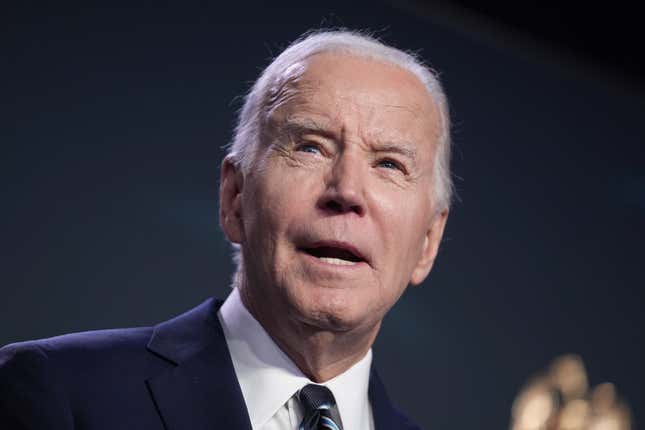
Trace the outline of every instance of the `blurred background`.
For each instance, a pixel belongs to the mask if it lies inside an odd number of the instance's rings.
[[[584,361],[591,385],[611,380],[630,405],[636,426],[644,421],[644,344],[643,241],[645,234],[645,78],[638,15],[615,1],[603,8],[493,3],[412,1],[406,2],[328,0],[316,7],[302,3],[236,2],[26,2],[2,7],[0,132],[1,212],[0,344],[76,331],[154,324],[187,310],[208,297],[227,295],[231,273],[230,250],[218,228],[218,167],[244,93],[273,55],[308,29],[334,26],[372,30],[389,44],[419,52],[442,76],[453,112],[454,172],[458,194],[436,266],[424,285],[409,290],[387,317],[375,347],[375,362],[394,400],[425,428],[508,429],[513,400],[527,379],[562,353],[577,353]]]

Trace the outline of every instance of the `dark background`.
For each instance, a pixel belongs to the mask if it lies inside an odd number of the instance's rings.
[[[243,94],[262,68],[289,42],[311,27],[338,26],[375,30],[387,43],[418,51],[442,74],[454,118],[454,170],[458,195],[435,268],[423,286],[409,290],[388,316],[375,347],[375,361],[393,398],[425,428],[507,428],[512,400],[526,379],[562,353],[573,352],[584,358],[592,385],[611,380],[631,404],[637,426],[645,419],[643,407],[643,239],[645,235],[645,104],[639,29],[635,15],[614,2],[612,10],[536,7],[474,6],[474,2],[326,2],[322,6],[238,2],[224,6],[211,2],[29,3],[4,8],[1,18],[1,175],[0,248],[1,255],[0,344],[74,331],[153,324],[184,311],[211,295],[226,296],[231,272],[230,251],[217,225],[218,166]]]

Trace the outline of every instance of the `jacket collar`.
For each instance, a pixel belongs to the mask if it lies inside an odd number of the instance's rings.
[[[251,430],[251,424],[240,387],[237,380],[226,342],[217,314],[222,302],[210,299],[195,308],[177,317],[156,326],[147,347],[149,351],[169,362],[170,367],[164,372],[146,381],[167,430],[189,429],[198,430],[227,428],[233,430]],[[381,381],[373,366],[370,375],[369,394],[376,430],[389,430],[415,428],[392,405]]]
[[[156,326],[147,348],[155,354],[169,361],[173,365],[168,370],[146,381],[167,430],[173,430],[190,428],[194,430],[227,428],[238,430],[251,430],[250,421],[217,315],[221,302],[210,299],[188,312]]]
[[[368,392],[374,420],[375,430],[404,430],[419,430],[419,428],[407,419],[408,418],[394,407],[389,398],[382,382],[375,369],[374,364],[372,366]]]

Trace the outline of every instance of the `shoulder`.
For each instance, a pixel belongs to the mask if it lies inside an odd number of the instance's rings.
[[[177,359],[200,349],[213,338],[213,327],[219,326],[216,313],[221,302],[210,299],[196,307],[174,318],[151,327],[144,327],[90,331],[68,334],[49,338],[10,344],[0,348],[0,378],[18,377],[17,369],[33,372],[40,370],[56,371],[58,375],[77,379],[81,376],[96,376],[102,373],[120,378],[136,371],[140,376],[146,369],[156,367],[160,362],[167,364],[168,360]]]
[[[208,300],[201,305],[181,315],[152,327],[103,330],[69,334],[50,338],[11,344],[0,348],[0,428],[68,429],[80,422],[90,429],[92,422],[102,428],[123,428],[126,420],[129,428],[154,428],[158,423],[159,417],[151,395],[149,383],[162,376],[169,375],[180,362],[189,361],[211,345],[225,345],[218,335],[217,311],[218,301]],[[105,423],[115,423],[112,427]]]
[[[67,382],[82,379],[81,377],[98,377],[102,374],[107,374],[126,367],[140,369],[146,358],[146,345],[152,333],[152,328],[132,328],[95,331],[69,334],[50,338],[10,344],[0,348],[0,383],[3,387],[19,385],[24,386],[30,383],[65,379]]]
[[[72,399],[90,391],[83,387],[115,377],[114,365],[125,367],[125,362],[143,354],[136,353],[145,349],[146,338],[150,337],[150,329],[125,329],[78,333],[46,339],[10,344],[0,348],[0,423],[8,428],[72,428],[73,422]]]
[[[10,344],[0,348],[0,377],[6,376],[8,368],[14,369],[21,368],[36,370],[65,363],[66,367],[79,371],[91,364],[92,366],[100,365],[102,361],[111,361],[123,358],[129,358],[143,351],[152,333],[152,327],[140,328],[118,329],[82,332],[64,335],[50,338]]]

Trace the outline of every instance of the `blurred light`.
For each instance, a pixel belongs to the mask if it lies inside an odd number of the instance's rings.
[[[517,396],[513,404],[511,430],[631,430],[631,420],[629,408],[618,397],[615,386],[610,383],[600,384],[590,391],[584,364],[580,356],[569,354],[554,359],[547,374],[533,377]]]
[[[537,430],[544,429],[546,424],[556,409],[556,400],[552,394],[548,384],[544,381],[538,380],[525,389],[515,401],[513,407],[513,411],[514,423],[513,430]]]
[[[588,383],[585,368],[581,358],[577,355],[570,354],[559,357],[551,364],[550,373],[552,383],[561,393],[565,400],[568,400],[581,397],[588,391]]]
[[[561,411],[558,423],[559,428],[563,430],[584,430],[590,414],[590,407],[588,401],[577,399],[566,404]]]
[[[611,409],[616,401],[616,391],[614,385],[610,383],[604,383],[598,385],[593,391],[591,396],[591,400],[592,406],[594,410],[600,413],[604,413]]]

